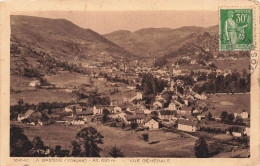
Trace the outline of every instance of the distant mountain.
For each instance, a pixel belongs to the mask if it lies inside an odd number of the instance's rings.
[[[90,29],[84,29],[64,19],[52,19],[28,16],[11,16],[11,68],[15,68],[18,64],[21,67],[28,65],[33,65],[40,68],[42,66],[39,62],[44,60],[43,57],[60,62],[72,63],[77,64],[81,63],[83,65],[99,62],[106,62],[114,60],[133,58],[132,54]]]
[[[116,31],[103,36],[115,43],[126,50],[140,57],[146,57],[150,56],[157,57],[163,56],[163,55],[176,50],[191,39],[194,35],[194,33],[202,32],[206,28],[190,26],[186,26],[177,29],[165,28],[146,28],[138,30],[134,32],[124,30]]]

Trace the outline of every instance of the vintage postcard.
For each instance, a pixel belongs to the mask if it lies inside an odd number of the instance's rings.
[[[17,1],[0,2],[0,40],[0,111],[0,136],[0,166],[33,165],[177,165],[245,165],[255,166],[260,164],[260,159],[259,64],[259,3],[254,0],[182,0],[138,0],[60,1]]]

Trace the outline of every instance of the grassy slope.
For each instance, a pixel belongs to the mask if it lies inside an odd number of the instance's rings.
[[[244,69],[248,69],[248,68],[250,64],[250,58],[240,58],[236,60],[223,61],[225,60],[216,60],[212,62],[218,67],[218,68],[222,70],[235,69],[235,67],[238,71],[242,71]]]
[[[101,153],[101,156],[108,157],[108,153],[115,144],[119,148],[120,148],[126,157],[194,157],[194,153],[193,149],[195,141],[195,139],[191,138],[180,138],[178,134],[170,132],[158,131],[148,131],[149,135],[149,141],[160,141],[159,143],[150,145],[139,138],[143,132],[124,131],[121,129],[113,128],[105,126],[92,123],[90,125],[96,128],[104,137],[104,144],[100,146],[103,150]],[[24,129],[25,133],[31,141],[35,136],[40,136],[46,145],[50,146],[54,148],[56,144],[57,145],[61,145],[63,149],[71,149],[71,145],[70,141],[73,141],[77,132],[82,128],[79,126],[64,126],[54,125],[39,127],[41,126],[31,126],[24,124],[18,123],[14,123],[20,126]]]
[[[75,73],[71,72],[63,71],[65,72],[60,72],[60,74],[58,74],[50,76],[46,76],[46,79],[52,84],[54,84],[59,87],[63,87],[67,85],[71,86],[75,86],[83,84],[89,84],[89,76],[88,76],[84,74]]]
[[[229,113],[233,113],[235,112],[240,113],[244,110],[248,112],[250,112],[250,94],[215,94],[210,96],[209,101],[216,109],[216,111],[212,111],[212,113],[216,115],[220,115],[222,111],[226,111]],[[234,104],[232,105],[224,105],[219,102],[228,102]],[[214,100],[214,104],[213,102]]]
[[[65,90],[26,90],[28,91],[23,91],[20,93],[15,93],[11,94],[11,105],[15,105],[19,99],[23,99],[24,103],[27,103],[36,104],[40,102],[70,102],[74,100],[76,100],[76,96],[73,95],[64,91]]]

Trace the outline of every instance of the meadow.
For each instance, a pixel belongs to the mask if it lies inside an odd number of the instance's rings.
[[[119,147],[126,157],[194,157],[194,146],[196,139],[189,137],[182,137],[177,133],[162,130],[152,131],[142,131],[136,132],[131,130],[129,131],[124,131],[123,129],[110,127],[95,123],[86,124],[82,126],[61,126],[57,124],[46,126],[32,126],[16,122],[12,122],[11,124],[15,124],[19,126],[23,129],[30,140],[39,135],[46,145],[55,148],[56,145],[60,145],[64,149],[72,149],[71,145],[71,141],[75,140],[76,133],[84,127],[91,126],[95,127],[104,137],[104,144],[99,146],[104,150],[100,153],[102,157],[109,157],[108,153],[113,146]],[[147,132],[149,135],[149,140],[150,141],[146,142],[140,138],[142,138],[142,134]],[[156,143],[148,144],[152,142]]]
[[[45,76],[48,82],[57,86],[57,87],[61,87],[65,88],[67,86],[71,87],[76,86],[78,86],[82,84],[89,84],[89,76],[85,74],[76,73],[65,71],[60,71],[59,74],[49,76]]]
[[[19,93],[11,93],[10,98],[10,105],[14,105],[17,104],[18,100],[21,99],[25,102],[23,103],[33,104],[37,104],[40,102],[69,102],[74,101],[78,98],[76,96],[70,93],[69,93],[62,89],[52,89],[54,90],[48,89],[40,89],[36,90],[30,90],[22,91]]]
[[[219,111],[219,115],[220,115],[222,111],[226,111],[229,113],[236,113],[234,112],[241,113],[243,110],[250,113],[250,95],[249,93],[241,94],[217,94],[219,93],[212,95],[209,96],[209,101],[215,108],[218,113]]]
[[[250,64],[250,58],[238,58],[235,60],[226,60],[228,61],[222,60],[216,60],[212,62],[218,67],[218,68],[222,70],[237,69],[238,71],[242,71],[244,69],[248,70],[248,68]]]

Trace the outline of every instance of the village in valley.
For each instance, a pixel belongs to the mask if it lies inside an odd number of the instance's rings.
[[[48,55],[35,48],[25,51],[26,55],[35,54],[41,54],[45,56],[42,62],[50,61],[56,64],[52,71],[44,75],[29,78],[21,77],[14,68],[10,83],[16,85],[11,87],[11,125],[16,125],[21,127],[30,140],[35,136],[40,136],[45,145],[53,148],[59,144],[64,151],[64,156],[70,156],[68,150],[72,148],[71,143],[79,130],[87,126],[93,126],[103,135],[105,140],[103,145],[101,155],[106,157],[109,150],[115,146],[121,149],[125,157],[194,157],[194,145],[199,136],[204,136],[208,145],[209,157],[249,157],[250,121],[250,71],[246,65],[239,69],[231,67],[233,62],[244,61],[247,56],[233,55],[211,54],[211,46],[205,46],[204,50],[198,46],[192,53],[197,56],[189,56],[190,52],[176,60],[168,62],[164,65],[157,65],[159,60],[153,57],[134,59],[119,58],[108,62],[102,62],[96,61],[91,64],[85,64],[75,65],[77,60],[69,65],[54,59],[50,60]],[[22,46],[11,40],[13,44],[14,59],[19,56],[16,49],[30,47],[26,45]],[[217,61],[230,64],[229,68],[222,69],[214,65]],[[45,148],[45,157],[50,155]],[[19,81],[21,82],[20,90],[17,85]],[[25,91],[28,94],[22,95]],[[27,73],[37,70],[31,70]],[[154,153],[158,151],[163,153]]]

